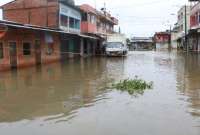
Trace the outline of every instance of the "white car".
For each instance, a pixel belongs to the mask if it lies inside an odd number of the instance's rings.
[[[122,43],[120,42],[107,42],[106,45],[106,55],[109,56],[126,56],[128,53],[128,47]]]

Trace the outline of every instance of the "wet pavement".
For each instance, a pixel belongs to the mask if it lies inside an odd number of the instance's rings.
[[[16,71],[0,73],[0,135],[93,135],[200,135],[200,54],[188,54],[173,52],[131,52],[127,58],[93,58],[69,60],[67,63],[56,63],[35,68],[28,68]],[[137,75],[147,81],[154,81],[154,89],[145,91],[144,95],[132,96],[126,92],[122,92],[115,90],[106,89],[111,83],[116,82],[122,79],[133,78]]]

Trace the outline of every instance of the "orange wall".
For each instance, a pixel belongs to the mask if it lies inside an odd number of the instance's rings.
[[[52,33],[53,39],[54,41],[53,46],[54,50],[52,54],[50,55],[47,54],[47,43],[45,43],[45,34],[46,33],[37,31],[29,30],[18,29],[16,30],[8,30],[8,31],[4,37],[0,39],[0,43],[1,41],[3,43],[4,53],[4,58],[2,59],[0,59],[0,71],[5,70],[9,70],[10,68],[10,55],[8,42],[15,41],[17,44],[17,64],[18,68],[30,66],[32,66],[36,64],[35,55],[35,46],[34,48],[35,41],[36,39],[41,41],[41,57],[42,63],[48,63],[58,61],[60,60],[60,48],[59,35],[56,33]],[[23,42],[27,42],[31,43],[31,55],[27,56],[24,56],[23,53]]]
[[[91,23],[84,21],[86,22],[82,21],[81,24],[81,32],[86,33],[96,33],[97,31],[96,25],[95,24],[91,24]]]

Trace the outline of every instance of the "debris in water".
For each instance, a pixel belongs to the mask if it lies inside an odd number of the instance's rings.
[[[146,89],[152,89],[153,87],[153,82],[149,82],[149,83],[141,79],[139,79],[136,75],[135,79],[128,79],[122,80],[118,83],[117,84],[113,84],[113,88],[118,89],[116,90],[126,91],[131,95],[143,94]]]

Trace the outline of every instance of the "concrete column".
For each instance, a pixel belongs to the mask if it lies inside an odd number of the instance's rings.
[[[84,57],[84,39],[82,38],[80,38],[80,56],[83,57]]]
[[[91,51],[91,45],[89,40],[87,40],[87,55],[90,56],[91,54],[90,49]]]
[[[93,42],[93,55],[96,55],[96,53],[97,41],[95,39]]]

